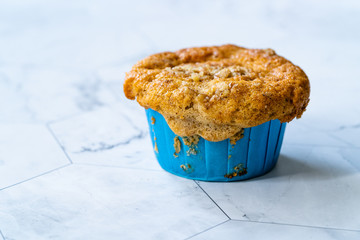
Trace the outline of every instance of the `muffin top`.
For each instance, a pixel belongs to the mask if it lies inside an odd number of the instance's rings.
[[[300,68],[281,56],[276,55],[275,51],[271,49],[249,49],[233,45],[224,45],[220,46],[188,48],[173,52],[165,52],[152,55],[136,63],[126,75],[124,86],[124,91],[127,98],[136,99],[141,106],[155,110],[162,114],[171,128],[177,135],[184,136],[199,135],[210,141],[221,141],[234,135],[243,128],[256,126],[271,120],[278,119],[282,122],[288,122],[296,117],[300,118],[309,101],[310,87],[309,81],[305,73]]]

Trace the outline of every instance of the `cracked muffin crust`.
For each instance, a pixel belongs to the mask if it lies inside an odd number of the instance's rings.
[[[271,120],[278,119],[282,122],[288,122],[295,118],[300,118],[309,101],[310,87],[309,81],[305,73],[299,68],[286,59],[278,55],[271,49],[249,49],[232,45],[189,48],[173,52],[165,52],[152,55],[136,63],[126,75],[124,86],[124,90],[126,97],[132,100],[136,99],[141,106],[152,109],[162,114],[170,127],[177,135],[184,136],[200,135],[205,139],[211,141],[220,141],[228,138],[239,132],[243,128],[256,126]]]

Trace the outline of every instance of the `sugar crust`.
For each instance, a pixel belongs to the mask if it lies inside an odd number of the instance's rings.
[[[310,92],[310,84],[308,78],[302,69],[283,57],[279,56],[271,49],[249,49],[229,44],[220,46],[187,48],[174,52],[165,52],[152,55],[135,64],[125,77],[124,90],[126,97],[132,100],[136,99],[141,106],[155,110],[162,114],[171,128],[177,135],[184,136],[199,135],[210,141],[220,141],[230,137],[239,132],[243,128],[256,126],[271,120],[278,119],[282,122],[288,122],[295,118],[300,118],[308,105]]]

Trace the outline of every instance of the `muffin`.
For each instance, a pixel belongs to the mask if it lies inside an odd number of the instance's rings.
[[[186,178],[208,181],[229,181],[242,180],[262,175],[271,170],[276,164],[280,151],[286,124],[295,118],[300,118],[309,102],[310,86],[308,78],[302,70],[283,57],[279,56],[271,49],[249,49],[233,45],[224,45],[220,46],[188,48],[173,52],[166,52],[152,55],[136,63],[126,75],[124,86],[125,97],[136,101],[145,108],[149,124],[150,133],[155,153],[160,165],[167,171]]]

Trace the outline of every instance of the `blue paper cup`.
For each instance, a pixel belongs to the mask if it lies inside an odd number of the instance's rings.
[[[217,142],[208,141],[200,137],[181,137],[175,134],[169,127],[163,116],[159,113],[151,109],[146,109],[146,113],[149,125],[151,138],[155,154],[159,163],[164,170],[181,177],[197,180],[208,181],[236,181],[243,180],[260,176],[270,171],[275,165],[279,156],[284,134],[286,123],[282,123],[278,120],[272,120],[255,127],[245,128],[241,136],[237,138],[231,138]]]

